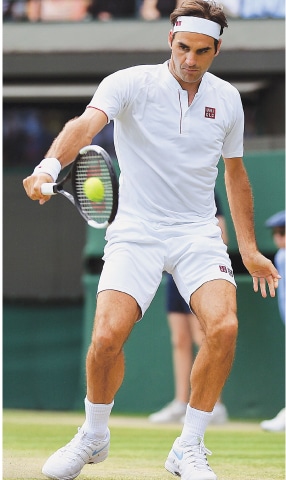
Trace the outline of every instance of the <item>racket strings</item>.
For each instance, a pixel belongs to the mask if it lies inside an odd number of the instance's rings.
[[[77,198],[81,209],[88,218],[100,223],[104,223],[109,220],[113,207],[113,184],[109,169],[103,157],[95,152],[89,151],[81,157],[80,161],[77,164],[77,168],[75,174],[75,186]],[[104,195],[101,201],[95,202],[88,199],[84,191],[84,182],[91,177],[95,177],[100,179],[104,187]]]

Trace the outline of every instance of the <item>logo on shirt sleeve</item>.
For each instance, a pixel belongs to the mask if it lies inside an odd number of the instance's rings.
[[[215,119],[216,111],[216,109],[212,107],[205,107],[205,116],[206,118]]]

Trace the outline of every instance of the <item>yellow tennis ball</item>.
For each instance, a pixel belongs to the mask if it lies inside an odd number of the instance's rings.
[[[90,201],[96,202],[100,202],[103,200],[104,196],[104,185],[102,181],[97,177],[90,177],[84,182],[83,189],[86,196]]]

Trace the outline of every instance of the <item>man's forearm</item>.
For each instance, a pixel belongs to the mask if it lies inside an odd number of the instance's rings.
[[[60,134],[55,139],[45,157],[53,157],[58,159],[63,167],[71,163],[76,157],[81,148],[91,143],[94,136],[101,131],[107,122],[107,117],[105,113],[95,108],[87,108],[83,114],[79,117],[71,120],[67,122]]]
[[[244,167],[240,167],[238,176],[230,175],[226,169],[225,180],[227,193],[231,214],[233,221],[239,248],[242,257],[250,254],[253,252],[257,251],[257,247],[254,228],[254,212],[252,191],[248,177]]]
[[[46,155],[46,157],[53,157],[57,158],[60,162],[63,168],[72,162],[76,157],[80,149],[85,146],[91,143],[92,139],[92,136],[88,134],[84,126],[84,124],[77,119],[73,119],[68,122],[60,133],[53,142]]]

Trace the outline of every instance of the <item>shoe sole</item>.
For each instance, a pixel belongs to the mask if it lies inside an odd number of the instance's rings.
[[[81,468],[77,473],[68,476],[62,477],[60,477],[50,473],[43,467],[42,472],[45,476],[53,480],[73,480],[78,476],[79,476],[82,470]],[[87,464],[95,464],[103,462],[108,456],[109,451],[108,451],[102,455],[98,455],[94,457],[93,461],[88,462]]]
[[[167,461],[165,463],[165,469],[170,473],[175,476],[181,477],[181,475],[177,468],[176,470],[176,465],[172,462],[167,459]]]
[[[51,474],[43,469],[42,468],[42,473],[47,477],[53,480],[73,480],[81,473],[81,469],[78,473],[72,475],[72,476],[61,477]]]
[[[167,459],[165,463],[165,469],[170,473],[175,476],[180,477],[181,477],[181,474],[178,469],[175,463],[174,463],[168,459]],[[214,475],[213,480],[217,480],[217,476],[215,476]]]

